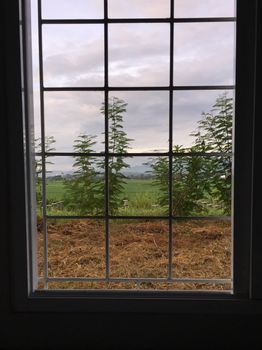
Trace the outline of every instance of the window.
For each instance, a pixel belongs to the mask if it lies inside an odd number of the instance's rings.
[[[231,202],[232,182],[232,132],[234,116],[234,86],[235,18],[234,1],[227,1],[223,6],[206,3],[216,14],[208,14],[201,4],[182,3],[171,1],[140,1],[129,3],[110,0],[105,2],[80,1],[76,10],[72,2],[32,2],[33,62],[39,73],[35,80],[35,156],[38,227],[37,277],[39,289],[80,289],[175,290],[214,290],[233,291],[232,264]],[[187,8],[195,9],[191,15],[187,14]]]
[[[123,298],[128,298],[131,303],[125,306],[131,310],[133,301],[137,298],[146,296],[150,300],[152,295],[155,298],[163,298],[166,296],[165,292],[156,295],[154,291],[147,293],[141,291],[135,294],[121,293],[114,292],[113,294],[109,292],[102,293],[95,291],[88,295],[70,291],[66,294],[49,291],[34,291],[38,288],[34,281],[35,273],[33,264],[21,264],[21,261],[27,261],[31,259],[34,263],[35,259],[33,255],[36,250],[31,248],[35,243],[34,239],[30,242],[31,236],[25,236],[26,229],[21,235],[16,235],[20,227],[26,228],[26,224],[32,224],[33,220],[24,221],[26,216],[23,210],[23,195],[21,189],[24,190],[23,181],[23,156],[23,151],[20,147],[13,145],[11,148],[10,163],[15,171],[11,171],[10,181],[13,185],[12,190],[12,195],[10,201],[15,209],[11,212],[17,220],[12,222],[12,234],[17,240],[12,244],[14,256],[14,271],[20,271],[14,274],[15,278],[12,283],[15,288],[16,292],[14,296],[15,305],[21,308],[40,309],[44,307],[51,308],[60,304],[62,309],[74,304],[76,308],[83,307],[80,296],[88,297],[86,305],[87,309],[91,308],[95,305],[99,305],[99,298],[105,298],[103,302],[107,301],[105,305],[105,310],[110,303],[111,296],[117,296],[117,300]],[[243,203],[243,199],[250,200],[249,195],[249,187],[241,187],[240,184],[245,183],[250,177],[249,169],[250,153],[241,152],[247,149],[250,151],[250,140],[252,123],[248,124],[251,120],[248,121],[244,118],[236,118],[236,129],[235,127],[236,140],[243,140],[243,129],[247,143],[238,141],[236,144],[235,157],[235,186],[238,190],[235,194],[234,201],[238,200],[234,217],[234,228],[239,234],[234,239],[234,272],[235,294],[240,294],[247,295],[248,288],[248,281],[250,276],[248,270],[248,263],[249,257],[247,253],[247,247],[246,243],[249,242],[249,235],[243,233],[244,228],[248,228],[249,222],[249,214],[244,211],[240,203]],[[236,106],[236,112],[242,116],[251,109],[245,109],[252,104],[252,91],[247,97],[246,107],[242,107],[239,97],[247,89],[243,87],[243,80],[241,85],[237,85],[241,79],[240,72],[236,80],[237,86],[236,97],[239,102]],[[195,298],[204,298],[203,303],[205,305],[204,300],[208,299],[212,301],[212,298],[221,298],[222,304],[226,300],[230,300],[231,296],[223,297],[219,294],[214,293],[213,296],[205,293],[200,293]],[[15,134],[20,135],[19,142],[22,142],[20,132],[23,127],[16,124],[18,119],[11,119],[7,122],[11,123],[12,130]],[[181,298],[181,294],[171,294],[170,298],[176,303],[177,299]],[[182,298],[187,298],[187,295],[190,300],[195,300],[191,294],[186,294],[182,293]],[[20,115],[19,109],[19,105],[12,106],[13,111],[17,108],[15,115]],[[164,156],[171,159],[171,163],[176,155],[169,156],[168,152]],[[72,301],[66,306],[62,302],[68,298]],[[143,154],[137,155],[132,153],[127,156],[138,157],[143,157]],[[182,154],[178,155],[181,157],[191,157],[192,154]],[[169,118],[173,112],[169,104]],[[117,216],[114,220],[122,220],[123,216]],[[168,87],[167,92],[174,94],[174,91]],[[44,297],[45,301],[50,300],[46,305],[42,303]],[[243,46],[239,45],[238,56]],[[240,60],[238,63],[240,68],[243,61]],[[151,157],[156,156],[160,156],[159,151],[157,155],[148,155]],[[240,154],[242,162],[237,161]],[[28,108],[30,104],[26,103],[24,107]],[[190,310],[190,303],[185,307]],[[136,219],[124,217],[125,220]],[[250,53],[252,50],[252,46],[250,41]],[[87,302],[92,300],[93,306]],[[106,219],[113,220],[109,215]],[[171,222],[170,214],[167,219]],[[19,83],[17,86],[17,93],[19,90]],[[98,156],[97,152],[91,156]],[[17,160],[21,162],[18,167]],[[172,222],[177,219],[172,217]],[[97,90],[93,86],[91,90]],[[200,306],[202,302],[195,304]],[[63,295],[62,300],[58,297]],[[55,154],[56,157],[63,157]],[[31,297],[28,299],[28,292]],[[239,28],[240,33],[243,28]],[[252,61],[248,63],[252,66]],[[22,176],[17,178],[17,174]],[[216,307],[211,302],[212,307]],[[155,219],[150,217],[151,221]],[[28,82],[27,78],[24,82]],[[102,216],[101,220],[105,219]],[[232,298],[236,297],[233,294]]]
[[[65,347],[124,348],[156,348],[175,347],[210,349],[210,343],[221,349],[229,345],[233,348],[259,348],[261,341],[261,259],[260,208],[255,201],[259,197],[260,170],[257,155],[259,150],[258,123],[255,130],[255,152],[252,147],[253,134],[252,125],[260,113],[260,100],[257,96],[261,82],[260,78],[261,46],[259,13],[261,9],[261,1],[237,1],[236,117],[235,134],[236,134],[234,187],[238,189],[234,194],[235,209],[234,218],[234,229],[237,234],[234,238],[234,278],[235,288],[234,295],[226,295],[222,293],[186,292],[176,293],[171,295],[139,292],[140,296],[121,292],[100,293],[93,291],[89,293],[73,291],[41,291],[32,292],[36,286],[32,286],[29,277],[35,272],[30,270],[30,250],[28,228],[32,220],[26,220],[29,216],[25,204],[27,191],[24,170],[31,165],[24,162],[25,156],[22,110],[20,44],[24,42],[19,35],[20,19],[18,1],[2,0],[0,4],[2,18],[0,36],[5,39],[1,48],[1,63],[0,96],[3,115],[0,132],[2,163],[1,175],[0,265],[1,284],[0,291],[0,313],[1,327],[0,347],[39,347],[39,343],[46,347]],[[30,83],[25,91],[25,101],[30,101]],[[25,108],[29,108],[29,103],[24,103]],[[28,77],[24,83],[31,82]],[[30,76],[29,68],[26,75]]]

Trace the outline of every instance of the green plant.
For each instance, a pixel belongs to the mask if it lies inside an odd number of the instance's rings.
[[[75,169],[73,179],[65,180],[64,184],[65,186],[64,203],[69,210],[74,210],[81,215],[94,215],[102,212],[101,198],[102,194],[99,190],[98,184],[100,180],[100,175],[95,166],[95,161],[94,157],[88,155],[93,152],[92,147],[95,145],[94,136],[82,134],[74,142],[74,152],[82,154],[76,156],[73,166]]]
[[[208,183],[206,180],[206,171],[205,160],[199,156],[187,156],[186,152],[196,152],[196,148],[186,149],[178,145],[174,146],[174,152],[180,153],[180,155],[173,158],[172,165],[172,214],[175,216],[187,216],[202,212],[204,207],[201,201],[204,197],[205,192],[208,191]],[[168,193],[169,175],[169,162],[167,158],[158,157],[155,161],[151,161],[151,165],[155,179],[154,184],[160,188],[159,203],[168,213],[169,207],[169,197]],[[181,153],[185,153],[185,156],[181,156]]]
[[[108,141],[108,152],[115,154],[124,154],[128,151],[129,145],[132,140],[128,138],[126,133],[123,129],[123,115],[126,111],[127,103],[124,101],[116,97],[112,97],[109,101],[108,108],[108,120],[109,124]],[[111,214],[116,212],[121,205],[121,194],[126,183],[126,177],[123,173],[124,169],[129,167],[129,164],[125,162],[125,157],[122,155],[109,157],[108,164],[109,199],[109,209]],[[100,191],[105,194],[105,183],[101,181]],[[105,170],[105,162],[103,161],[99,163],[100,170]],[[103,104],[101,108],[101,113],[105,116],[105,104]]]
[[[198,129],[190,135],[196,136],[195,143],[196,147],[204,146],[208,152],[213,152],[224,153],[220,157],[220,155],[210,158],[209,162],[205,162],[209,165],[209,182],[213,195],[222,203],[225,214],[230,214],[231,206],[231,195],[232,173],[232,167],[230,154],[232,151],[232,133],[233,111],[233,98],[230,97],[225,93],[218,97],[212,109],[209,113],[203,113],[202,118],[198,123]]]
[[[41,157],[36,155],[34,159],[35,171],[35,175],[36,195],[36,199],[37,203],[41,203],[42,201],[42,159]],[[45,148],[44,153],[49,153],[55,151],[55,148],[52,146],[54,145],[56,141],[53,136],[46,136],[45,139]],[[41,138],[38,138],[34,140],[34,145],[35,153],[37,154],[41,154],[42,152],[42,147]],[[45,163],[47,165],[53,164],[53,162],[46,160],[49,158],[46,158]],[[46,173],[50,172],[46,170],[45,173]]]
[[[172,172],[172,201],[173,215],[178,216],[198,215],[196,214],[207,212],[206,199],[211,198],[221,203],[225,214],[230,214],[231,198],[231,158],[230,154],[232,149],[232,129],[233,99],[228,97],[226,93],[217,98],[212,110],[208,113],[203,113],[202,118],[198,123],[198,129],[190,135],[195,137],[194,145],[190,148],[183,148],[178,145],[174,146],[173,152],[181,154],[173,157]],[[169,163],[167,158],[159,157],[154,160],[150,160],[156,185],[160,188],[159,203],[163,207],[168,211],[169,201],[168,191],[169,171]],[[219,155],[211,157],[207,157],[198,155],[198,153],[217,152]],[[189,152],[195,155],[185,155]]]
[[[103,157],[98,160],[88,154],[93,152],[92,148],[96,144],[94,136],[90,135],[82,134],[75,141],[74,148],[74,152],[84,154],[75,157],[76,160],[73,166],[76,170],[73,179],[65,181],[66,190],[66,194],[64,198],[65,204],[69,209],[75,209],[78,213],[88,215],[96,215],[104,212],[105,196],[105,181],[104,177],[105,169],[105,161]],[[108,144],[108,151],[112,153],[126,153],[131,139],[129,139],[123,129],[123,113],[125,113],[127,104],[123,101],[115,97],[109,101],[108,108],[108,119],[109,123]],[[108,161],[109,200],[109,207],[111,212],[116,212],[121,204],[121,195],[125,181],[125,177],[122,171],[129,166],[124,160],[124,156],[120,155],[115,157],[110,157]],[[105,116],[105,105],[103,104],[101,108],[101,113]]]

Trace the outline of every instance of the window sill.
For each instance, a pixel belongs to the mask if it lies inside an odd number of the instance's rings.
[[[151,313],[186,314],[237,314],[262,314],[262,300],[251,300],[244,296],[238,296],[223,292],[153,292],[144,292],[134,293],[119,291],[110,292],[96,291],[92,292],[78,291],[62,291],[38,291],[31,293],[27,298],[16,298],[14,307],[16,312],[63,312],[110,313]]]

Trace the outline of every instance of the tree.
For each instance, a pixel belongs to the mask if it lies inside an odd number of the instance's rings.
[[[198,124],[198,129],[190,135],[195,137],[194,144],[191,148],[183,148],[178,145],[174,147],[174,153],[180,153],[181,156],[174,156],[172,170],[172,199],[173,215],[178,216],[182,216],[193,215],[206,210],[203,201],[207,197],[216,199],[223,204],[224,213],[229,215],[231,204],[231,158],[230,154],[232,149],[232,129],[233,99],[228,97],[226,93],[217,98],[212,110],[208,113],[202,113],[202,117]],[[155,179],[155,183],[160,189],[159,202],[163,207],[168,208],[168,177],[169,167],[167,158],[158,157],[157,159],[151,162]],[[205,157],[196,153],[218,152],[220,155],[213,157]],[[187,156],[188,151],[195,155]],[[185,153],[185,156],[181,155],[181,153]]]
[[[179,152],[179,156],[173,158],[172,167],[172,214],[175,216],[185,216],[197,214],[204,209],[201,199],[203,199],[205,193],[208,189],[208,185],[206,179],[205,167],[203,165],[204,159],[199,156],[187,156],[186,152],[197,152],[197,149],[194,147],[187,149],[177,145],[173,147],[174,153]],[[169,198],[168,194],[169,172],[169,160],[165,157],[158,157],[155,161],[151,161],[154,177],[154,184],[160,189],[159,200],[159,204],[168,211]],[[181,156],[181,153],[185,153],[185,156]]]
[[[74,210],[81,215],[96,215],[102,212],[103,208],[101,201],[102,194],[99,191],[99,173],[96,169],[95,161],[94,157],[88,155],[93,152],[92,147],[96,144],[94,136],[82,134],[74,141],[74,152],[84,154],[82,155],[76,155],[73,167],[76,169],[74,173],[74,178],[69,180],[65,180],[64,184],[66,189],[64,197],[64,202],[68,208]]]
[[[196,137],[195,143],[197,147],[204,144],[208,152],[214,152],[223,153],[223,155],[219,155],[211,158],[207,163],[209,167],[209,182],[212,189],[212,194],[223,204],[224,214],[230,214],[231,206],[231,195],[232,173],[232,162],[230,153],[232,152],[232,133],[233,111],[233,99],[225,93],[218,97],[212,109],[209,113],[203,113],[202,118],[199,122],[197,131],[191,134]]]
[[[96,215],[104,212],[105,202],[105,161],[103,157],[98,157],[97,160],[93,157],[87,155],[93,152],[92,148],[96,143],[95,136],[83,134],[75,140],[74,151],[77,153],[83,153],[84,155],[74,157],[76,160],[73,166],[76,170],[74,173],[74,178],[65,182],[66,189],[65,202],[68,208],[75,210],[84,215]],[[129,139],[123,129],[123,115],[126,111],[127,103],[114,96],[109,102],[108,109],[109,130],[108,137],[108,152],[122,154],[127,152],[131,139]],[[123,191],[125,182],[125,177],[122,170],[130,166],[124,160],[124,156],[120,155],[110,157],[108,163],[109,195],[109,207],[111,212],[116,212],[122,202],[120,196]],[[103,104],[101,108],[102,115],[105,115],[105,105]]]
[[[40,156],[42,152],[42,145],[41,138],[38,138],[34,140],[35,148],[35,153],[36,155],[34,160],[35,166],[35,172],[36,192],[36,199],[39,204],[42,200],[42,160]],[[56,141],[53,136],[46,136],[45,139],[45,152],[48,153],[55,151],[55,148],[52,146],[54,145]],[[45,162],[46,166],[48,164],[54,164],[50,161],[46,160]],[[48,171],[45,172],[48,173]]]
[[[108,142],[108,152],[115,154],[126,154],[129,147],[129,143],[133,140],[128,138],[126,133],[123,128],[123,115],[126,111],[127,103],[124,101],[116,97],[112,97],[109,101],[108,108],[108,119],[109,123]],[[111,213],[116,212],[121,204],[121,194],[123,191],[126,177],[123,173],[124,169],[130,167],[125,161],[125,156],[121,155],[109,157],[108,166],[109,196],[109,208]],[[101,182],[100,190],[105,194],[105,184]],[[101,108],[101,113],[105,116],[105,105],[103,104]],[[100,163],[100,169],[105,170],[105,165],[104,161]]]

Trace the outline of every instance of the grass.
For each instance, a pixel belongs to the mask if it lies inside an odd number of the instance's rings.
[[[165,208],[161,208],[158,203],[159,190],[153,183],[153,179],[127,179],[125,184],[123,193],[121,199],[123,204],[121,208],[119,208],[119,215],[161,215],[165,214]],[[64,184],[64,182],[60,180],[56,181],[48,180],[46,189],[48,206],[47,208],[48,214],[57,215],[73,215],[77,214],[63,207],[63,197],[66,191]]]
[[[124,190],[121,197],[122,205],[119,209],[117,215],[142,215],[166,215],[166,208],[160,206],[158,201],[160,190],[153,183],[153,179],[127,179],[124,186]],[[59,180],[57,181],[47,180],[47,211],[49,215],[78,215],[75,212],[66,208],[63,203],[63,197],[66,190],[64,185],[64,181]],[[208,215],[216,215],[218,216],[223,215],[223,210],[215,203],[212,197],[206,199]],[[199,213],[194,213],[194,215],[199,215]]]

